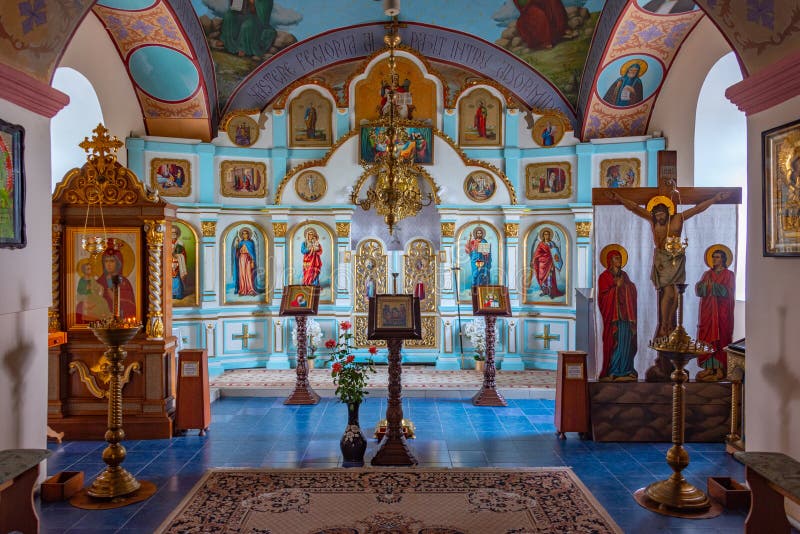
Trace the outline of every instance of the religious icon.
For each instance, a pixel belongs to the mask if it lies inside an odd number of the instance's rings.
[[[197,282],[197,237],[192,228],[186,223],[182,221],[174,221],[171,225],[171,238],[170,242],[171,248],[170,271],[172,282],[172,291],[173,307],[190,306],[197,305],[198,301]]]
[[[735,297],[735,274],[727,268],[733,261],[731,250],[723,244],[714,244],[705,251],[705,262],[709,268],[695,286],[695,293],[700,299],[697,339],[706,343],[714,348],[714,353],[698,356],[697,363],[702,369],[695,377],[697,381],[719,381],[727,376],[727,353],[724,348],[733,341]]]
[[[459,145],[463,147],[484,146],[502,146],[502,127],[503,107],[501,101],[486,89],[479,88],[469,92],[466,96],[459,99],[458,105],[459,129]]]
[[[294,228],[289,239],[290,245],[290,278],[291,283],[321,287],[320,302],[333,302],[332,282],[333,274],[332,266],[335,262],[333,255],[333,244],[332,231],[325,225],[311,220]]]
[[[433,135],[431,127],[401,126],[408,134],[408,138],[404,141],[396,141],[397,157],[401,160],[426,165],[433,164]],[[386,156],[389,141],[386,132],[386,126],[368,126],[361,126],[360,135],[360,159],[368,163],[373,163],[383,160]]]
[[[315,202],[319,200],[325,195],[327,187],[326,181],[323,175],[315,171],[306,171],[295,177],[295,190],[298,196],[303,200],[307,202]]]
[[[562,116],[552,113],[547,113],[539,118],[535,123],[531,131],[532,139],[540,146],[546,148],[556,146],[562,139],[566,129],[565,126],[566,123]]]
[[[456,240],[458,255],[457,259],[460,269],[458,277],[458,293],[460,301],[470,302],[472,297],[472,287],[480,285],[488,285],[500,280],[502,253],[500,249],[499,234],[495,228],[488,222],[479,221],[467,224],[460,229]]]
[[[226,126],[226,132],[231,142],[240,147],[250,147],[258,140],[259,134],[259,127],[257,122],[248,115],[241,113],[234,113],[229,119]]]
[[[114,287],[113,278],[118,275],[122,278],[119,285],[120,295],[120,317],[125,318],[137,318],[141,300],[139,279],[141,274],[141,266],[136,255],[140,245],[139,229],[119,228],[87,228],[86,232],[92,235],[105,232],[106,236],[105,248],[101,254],[94,258],[88,256],[81,246],[81,238],[84,234],[84,228],[68,228],[67,239],[67,265],[74,265],[74,271],[67,278],[67,328],[84,327],[91,322],[110,317],[114,310]]]
[[[221,195],[228,197],[244,198],[265,197],[267,188],[266,169],[266,164],[259,162],[254,162],[225,160],[221,164]]]
[[[637,0],[638,4],[642,9],[651,13],[662,15],[677,14],[685,13],[699,9],[693,0]]]
[[[496,182],[493,176],[487,172],[478,170],[470,173],[465,180],[464,185],[464,191],[469,198],[475,202],[484,202],[490,199],[496,191]]]
[[[151,170],[151,186],[164,196],[184,197],[189,196],[191,191],[190,168],[190,161],[181,159],[172,159],[154,158],[151,162],[150,166]]]
[[[419,299],[407,294],[379,294],[369,300],[368,323],[367,339],[421,339],[421,319]]]
[[[634,367],[634,358],[638,350],[637,333],[637,292],[636,287],[622,268],[626,265],[628,256],[626,249],[618,244],[609,244],[600,251],[600,261],[605,269],[598,277],[597,300],[603,324],[602,342],[603,346],[603,358],[599,377],[599,381],[637,381],[638,375]]]
[[[289,147],[330,147],[332,143],[332,122],[333,104],[319,92],[313,89],[307,89],[302,92],[289,103],[289,122],[291,126],[289,137]]]
[[[23,160],[24,130],[22,126],[11,124],[0,119],[0,248],[25,248],[26,242],[24,213],[25,199],[25,176]]]
[[[491,315],[510,316],[511,314],[507,287],[498,285],[486,285],[482,286],[475,286],[473,289],[473,314],[478,315]]]
[[[437,115],[437,85],[433,80],[426,78],[422,68],[413,61],[401,56],[395,56],[396,74],[393,80],[391,77],[387,62],[383,60],[375,62],[373,67],[366,73],[366,77],[355,84],[355,124],[360,124],[364,121],[372,121],[388,117],[390,108],[389,96],[390,90],[393,86],[395,109],[395,117],[402,120],[412,120],[419,121],[434,120]]]
[[[281,302],[280,315],[284,316],[311,315],[316,315],[318,310],[319,298],[319,287],[306,285],[286,285],[284,289]]]
[[[764,219],[764,256],[800,256],[800,120],[767,131],[762,134],[764,166],[764,196],[765,200]]]
[[[236,223],[227,229],[223,238],[227,255],[223,303],[230,304],[241,304],[261,301],[265,297],[267,284],[266,275],[266,261],[267,245],[263,230],[254,223]]]
[[[639,159],[635,158],[627,158],[623,159],[609,159],[601,161],[600,170],[600,174],[602,182],[602,187],[613,188],[620,188],[637,187],[640,185],[641,163]]]
[[[556,223],[544,222],[533,227],[527,232],[525,248],[529,255],[524,302],[529,303],[556,305],[566,305],[568,301],[568,279],[569,265],[567,261],[569,246],[567,235],[564,229]]]
[[[664,66],[654,57],[643,55],[629,55],[617,59],[604,66],[600,73],[596,84],[598,95],[606,104],[619,108],[625,108],[637,106],[652,96],[659,87],[663,79]]]
[[[572,196],[571,185],[571,164],[568,162],[548,162],[546,163],[534,163],[526,165],[526,198],[531,199],[559,199],[568,198]]]

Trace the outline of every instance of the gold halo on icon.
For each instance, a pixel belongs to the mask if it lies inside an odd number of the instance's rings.
[[[641,77],[648,69],[648,63],[643,59],[632,59],[622,64],[620,71],[620,75],[625,76],[629,68],[634,64],[638,64],[639,68],[638,76]]]
[[[672,200],[664,195],[658,195],[651,198],[648,202],[646,208],[647,211],[652,213],[654,207],[659,204],[663,204],[667,206],[669,211],[670,216],[675,214],[675,206]]]
[[[627,251],[624,247],[616,243],[607,245],[601,250],[600,255],[600,262],[603,267],[607,269],[608,267],[607,257],[608,253],[612,251],[616,251],[620,253],[621,257],[621,267],[624,267],[627,263],[628,259],[628,255]]]
[[[116,246],[122,255],[122,270],[121,275],[127,278],[130,275],[134,268],[136,259],[135,259],[133,250],[128,243],[119,238],[109,238],[114,240]],[[105,249],[103,253],[92,259],[88,258],[84,258],[92,264],[93,274],[99,277],[105,273],[103,266],[103,257],[105,254]],[[77,267],[81,267],[81,259]],[[78,272],[79,276],[81,274],[79,270]]]
[[[552,228],[548,226],[546,226],[540,230],[538,235],[539,235],[540,240],[544,241],[543,233],[546,231],[550,232],[551,237],[551,241],[555,234]]]
[[[708,267],[711,268],[713,267],[713,260],[712,256],[715,251],[719,250],[723,251],[726,255],[727,260],[725,264],[725,269],[732,263],[733,259],[732,253],[729,247],[723,244],[719,243],[710,246],[706,249],[705,254],[705,262]]]

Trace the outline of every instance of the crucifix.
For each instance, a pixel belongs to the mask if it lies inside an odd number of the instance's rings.
[[[232,339],[237,340],[242,339],[242,349],[249,349],[249,339],[258,337],[254,333],[253,335],[249,334],[248,328],[249,328],[247,324],[242,324],[242,334],[232,334]]]
[[[592,205],[621,204],[638,216],[644,218],[650,223],[653,234],[654,250],[651,279],[658,295],[658,325],[653,338],[667,336],[675,329],[678,300],[677,284],[685,284],[685,249],[688,241],[681,242],[684,221],[703,211],[713,204],[741,204],[741,188],[736,187],[720,188],[677,188],[677,153],[673,151],[658,151],[658,186],[638,188],[593,188]],[[666,381],[672,369],[671,363],[659,355],[655,363],[646,373],[647,381]],[[694,205],[682,211],[677,210],[682,205]]]
[[[544,325],[544,329],[542,334],[535,334],[534,337],[536,339],[542,339],[544,342],[544,348],[549,351],[551,340],[560,340],[560,335],[551,335],[550,330],[550,323]]]

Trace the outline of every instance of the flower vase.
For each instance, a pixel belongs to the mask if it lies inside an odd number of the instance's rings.
[[[481,360],[475,360],[475,370],[480,373],[484,372],[485,365],[485,361]]]
[[[364,465],[364,456],[367,445],[367,441],[360,428],[359,421],[359,411],[360,403],[348,403],[348,423],[344,433],[340,441],[340,447],[343,458],[342,467],[360,467]]]

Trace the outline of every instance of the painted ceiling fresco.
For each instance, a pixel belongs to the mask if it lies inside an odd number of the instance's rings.
[[[477,82],[501,85],[514,105],[523,109],[557,109],[569,118],[581,139],[643,134],[661,87],[682,44],[703,16],[709,16],[738,53],[746,72],[753,73],[800,48],[800,0],[697,0],[697,5],[691,0],[475,0],[467,4],[454,0],[402,0],[401,21],[404,46],[424,57],[445,83],[444,105],[451,108],[464,89]],[[348,80],[383,49],[382,37],[387,19],[378,0],[342,0],[334,5],[325,0],[99,0],[91,9],[106,27],[129,73],[150,134],[208,139],[215,137],[221,114],[240,109],[261,109],[277,102],[287,89],[310,78],[331,89],[339,103],[347,104]],[[48,84],[65,46],[93,2],[89,0],[0,0],[0,62]]]

